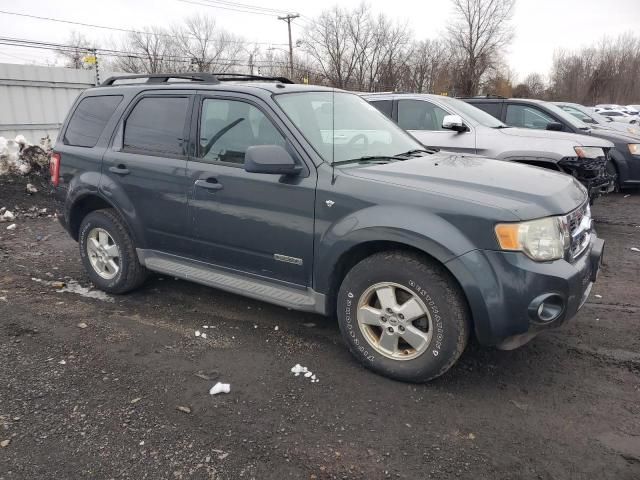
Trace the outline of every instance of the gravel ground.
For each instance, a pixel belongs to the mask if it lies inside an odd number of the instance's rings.
[[[0,229],[0,479],[207,479],[380,479],[384,478],[545,479],[640,479],[640,253],[630,250],[640,246],[640,192],[612,195],[597,202],[594,211],[600,236],[607,240],[605,265],[588,303],[572,322],[516,351],[503,352],[471,345],[451,372],[426,386],[394,382],[364,370],[349,356],[334,320],[292,311],[166,277],[154,276],[139,290],[126,296],[89,298],[77,287],[91,287],[80,263],[77,247],[54,219],[28,209],[54,207],[41,184],[39,194],[24,194],[25,179],[0,179],[0,207],[21,208],[16,230]],[[297,362],[311,369],[321,381],[314,383],[289,371]],[[231,383],[231,393],[210,396],[207,390],[218,381]],[[195,329],[207,333],[207,339],[194,337]]]

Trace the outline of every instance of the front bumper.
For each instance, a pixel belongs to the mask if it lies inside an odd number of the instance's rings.
[[[560,326],[573,317],[587,300],[593,284],[596,280],[603,256],[604,242],[593,233],[591,241],[586,250],[572,263],[562,260],[541,263],[533,261],[520,252],[512,252],[485,250],[475,250],[448,262],[447,266],[460,283],[465,293],[472,313],[476,334],[480,343],[506,349],[516,348],[529,340],[543,330]],[[551,299],[562,308],[550,320],[544,320],[538,316],[537,308],[543,299]]]
[[[608,153],[605,156],[591,159],[585,158],[572,157],[564,158],[559,161],[559,166],[567,173],[575,177],[578,181],[584,185],[588,192],[591,200],[601,195],[614,191],[615,187],[615,176],[610,175],[605,168],[609,160]]]

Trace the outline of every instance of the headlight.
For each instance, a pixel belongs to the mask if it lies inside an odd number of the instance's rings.
[[[573,148],[579,158],[596,158],[605,156],[603,149],[599,147],[589,147],[577,146]]]
[[[628,144],[628,146],[629,150],[632,155],[640,155],[640,144]]]
[[[495,230],[499,245],[503,250],[516,251],[521,251],[535,261],[549,261],[563,258],[570,242],[568,225],[563,217],[550,217],[541,219],[519,223],[497,224]]]

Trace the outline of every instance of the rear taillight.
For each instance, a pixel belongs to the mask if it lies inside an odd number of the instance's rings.
[[[60,167],[61,161],[61,157],[60,153],[55,152],[51,155],[49,167],[51,179],[51,182],[56,188],[59,184]]]

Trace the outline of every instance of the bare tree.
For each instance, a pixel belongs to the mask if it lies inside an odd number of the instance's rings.
[[[440,93],[449,91],[451,87],[450,80],[451,79],[450,72],[451,67],[450,58],[450,53],[444,41],[438,40],[426,40],[414,43],[410,50],[405,70],[405,76],[403,85],[403,89],[414,92],[421,93],[425,92],[430,93]]]
[[[638,102],[640,98],[640,42],[640,37],[629,34],[623,34],[615,40],[604,38],[597,45],[572,52],[561,50],[555,52],[554,57],[549,92],[554,99],[576,102],[586,104],[609,103],[629,103]]]
[[[497,64],[504,49],[513,37],[513,31],[509,24],[512,14],[515,0],[452,0],[457,19],[448,27],[448,33],[450,40],[456,51],[457,69],[458,74],[457,79],[458,93],[465,95],[474,95],[478,92],[484,75]]]
[[[218,72],[223,73],[232,70],[233,66],[247,61],[245,55],[247,44],[243,39],[218,27],[214,18],[208,16],[196,15],[185,20],[184,25],[175,26],[172,31],[175,41],[176,50],[179,56],[189,59],[191,69],[200,72]]]
[[[132,73],[143,73],[176,72],[189,70],[189,63],[187,59],[179,57],[174,40],[167,31],[158,27],[147,27],[141,32],[132,32],[127,35],[120,48],[126,54],[120,54],[114,59],[113,64],[114,69]]]
[[[91,64],[86,63],[85,59],[95,47],[94,43],[89,41],[84,35],[76,31],[72,31],[65,44],[72,46],[58,51],[57,54],[63,61],[63,65],[68,68],[83,69],[92,68]]]

